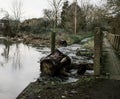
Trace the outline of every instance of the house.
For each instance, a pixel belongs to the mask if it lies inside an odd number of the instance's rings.
[[[2,30],[7,26],[5,25],[9,24],[9,20],[5,19],[0,19],[0,31],[4,31]]]
[[[0,9],[0,32],[2,28],[3,29],[4,28],[7,23],[8,25],[9,20],[8,22],[9,17],[9,13],[5,10],[4,9]]]

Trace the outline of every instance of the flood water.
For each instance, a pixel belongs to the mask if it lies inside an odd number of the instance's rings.
[[[41,58],[49,54],[50,53],[50,49],[44,46],[34,47],[30,45],[26,45],[22,43],[12,43],[8,42],[5,38],[0,38],[0,99],[15,99],[25,88],[30,82],[34,82],[40,75],[40,64],[39,62]],[[87,62],[85,61],[90,62],[84,57],[76,56],[76,50],[79,48],[81,48],[80,44],[73,44],[73,45],[66,47],[62,47],[58,48],[59,50],[65,54],[66,54],[70,57],[72,61]],[[70,83],[68,82],[73,82],[77,81],[77,79],[69,77],[69,79],[65,82]],[[91,63],[91,60],[90,61]]]
[[[40,66],[39,61],[41,57],[45,56],[48,51],[49,54],[49,49],[45,47],[39,47],[39,49],[38,49],[34,47],[25,45],[22,43],[13,44],[9,42],[6,41],[8,40],[0,39],[0,99],[15,99],[20,93],[29,83],[34,81],[39,77],[40,71]]]

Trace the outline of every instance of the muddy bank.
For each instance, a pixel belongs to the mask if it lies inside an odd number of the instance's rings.
[[[77,82],[64,84],[60,83],[62,84],[55,83],[54,81],[48,82],[42,82],[38,80],[37,81],[30,84],[17,98],[18,99],[118,99],[120,98],[119,94],[120,92],[120,88],[118,88],[120,85],[120,81],[111,80],[98,78],[97,79],[92,77],[87,77],[83,78],[81,77]]]
[[[30,44],[34,46],[41,46],[39,45],[49,46],[50,44],[50,39],[48,38],[44,38],[39,36],[27,35],[20,35],[22,36],[17,36],[12,38],[8,37],[2,37],[5,39],[9,41],[10,42],[14,43],[19,42],[23,42],[25,44]]]
[[[25,43],[26,44],[31,44],[35,46],[44,45],[49,47],[50,45],[50,37],[51,33],[36,34],[28,33],[24,32],[26,33],[22,32],[24,33],[19,33],[14,37],[6,37],[10,40],[9,41],[13,42],[17,42],[20,41]],[[58,48],[61,44],[60,40],[61,41],[65,41],[65,43],[61,45],[63,46],[72,45],[70,44],[80,43],[82,40],[82,44],[83,43],[89,40],[90,39],[89,38],[93,37],[93,33],[88,33],[76,35],[63,33],[56,33],[56,45]],[[87,38],[88,38],[88,39],[84,39]]]

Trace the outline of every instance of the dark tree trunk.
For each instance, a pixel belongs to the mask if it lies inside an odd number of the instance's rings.
[[[71,61],[71,59],[69,57],[58,50],[53,51],[50,55],[49,55],[44,58],[41,59],[40,63],[41,71],[43,75],[56,76],[64,74],[64,75],[68,74],[65,72],[68,71],[70,67]]]
[[[70,65],[71,68],[69,69],[78,69],[82,67],[86,67],[86,70],[93,70],[93,63],[71,63],[71,67]]]

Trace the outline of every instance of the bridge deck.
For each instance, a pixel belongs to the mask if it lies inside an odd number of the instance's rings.
[[[103,50],[106,50],[104,52],[106,55],[104,66],[105,66],[105,70],[109,73],[110,73],[110,79],[113,79],[120,80],[120,60],[116,54],[115,51],[107,39],[106,38],[104,39]]]

